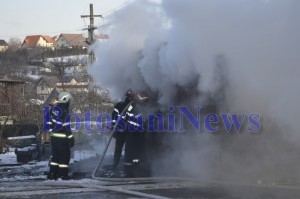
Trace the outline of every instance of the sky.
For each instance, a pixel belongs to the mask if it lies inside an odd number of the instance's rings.
[[[53,36],[63,33],[85,33],[88,31],[81,30],[89,25],[89,18],[82,19],[80,16],[89,14],[89,5],[91,2],[94,6],[94,14],[101,14],[104,18],[95,18],[95,25],[100,25],[104,23],[105,19],[105,17],[127,4],[130,0],[61,0],[25,0],[27,1],[13,0],[6,1],[2,0],[0,8],[0,39],[3,39],[8,42],[10,38],[17,37],[23,40],[28,35],[43,34]]]

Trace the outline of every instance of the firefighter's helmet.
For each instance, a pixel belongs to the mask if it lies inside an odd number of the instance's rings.
[[[130,89],[126,91],[125,95],[126,97],[130,97],[134,96],[134,94],[132,90]]]
[[[58,97],[58,103],[68,103],[72,97],[70,93],[66,92],[61,92]]]

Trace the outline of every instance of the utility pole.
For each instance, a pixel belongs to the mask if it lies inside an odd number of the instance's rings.
[[[90,47],[94,42],[95,41],[94,36],[94,30],[98,28],[95,26],[94,25],[94,17],[102,17],[102,15],[94,15],[93,8],[93,4],[90,4],[90,15],[81,15],[81,18],[90,18],[90,24],[87,29],[88,31],[88,37],[87,42]],[[90,52],[89,57],[89,61],[91,65],[93,63],[95,59],[94,54],[93,52]]]

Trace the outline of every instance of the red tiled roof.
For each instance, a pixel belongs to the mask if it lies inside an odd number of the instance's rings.
[[[55,35],[57,36],[53,36],[52,39],[56,42],[59,37],[59,35]]]
[[[24,40],[23,45],[24,43],[28,46],[26,47],[36,47],[38,42],[41,37],[48,43],[54,43],[54,41],[50,36],[44,35],[34,35],[30,36],[26,36],[26,38]]]
[[[28,47],[34,47],[36,46],[38,41],[41,36],[39,35],[34,35],[32,36],[26,36],[26,39],[25,37],[23,44],[24,42],[27,46]]]
[[[61,34],[60,37],[62,37],[67,41],[70,46],[87,46],[86,41],[85,43],[86,39],[82,34]]]
[[[47,42],[48,43],[53,43],[56,41],[54,39],[47,35],[42,35],[42,36]]]

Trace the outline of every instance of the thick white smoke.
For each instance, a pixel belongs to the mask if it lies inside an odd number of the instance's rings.
[[[109,88],[113,97],[120,98],[128,88],[137,89],[149,88],[159,93],[159,102],[163,104],[170,103],[176,93],[177,86],[186,86],[199,77],[197,91],[213,94],[219,90],[215,74],[216,70],[216,56],[221,55],[226,59],[226,77],[228,84],[225,95],[228,111],[242,113],[248,113],[253,112],[262,114],[264,133],[271,137],[274,130],[280,132],[280,139],[286,139],[298,143],[300,139],[298,127],[300,92],[298,85],[300,85],[300,1],[296,0],[196,0],[165,0],[161,2],[153,1],[134,1],[130,4],[109,17],[107,32],[110,38],[106,42],[96,44],[95,51],[97,59],[89,71],[101,86]]]

